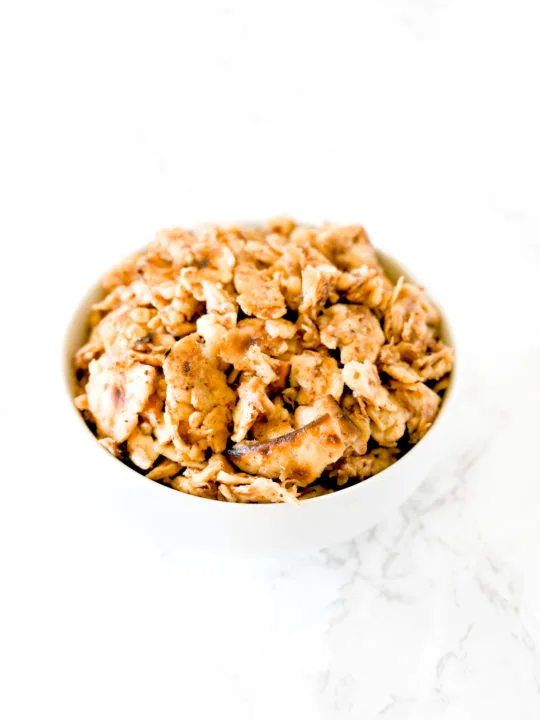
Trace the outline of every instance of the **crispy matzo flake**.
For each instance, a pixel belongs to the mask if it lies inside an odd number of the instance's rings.
[[[88,408],[94,419],[100,436],[109,438],[118,443],[125,441],[134,430],[139,420],[139,415],[152,392],[155,376],[155,368],[139,363],[135,363],[126,369],[119,367],[108,355],[104,354],[97,360],[90,362],[90,372],[87,387]]]

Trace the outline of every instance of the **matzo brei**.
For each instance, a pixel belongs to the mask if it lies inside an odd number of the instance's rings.
[[[176,228],[160,231],[152,243],[107,274],[103,281],[104,297],[90,310],[88,340],[72,358],[77,377],[75,404],[104,449],[146,477],[178,491],[226,502],[295,502],[325,494],[366,479],[394,463],[428,432],[437,414],[453,368],[453,350],[442,342],[440,314],[419,286],[400,277],[395,284],[384,271],[362,226],[302,226],[287,218],[277,218],[262,226],[205,227],[192,231]]]

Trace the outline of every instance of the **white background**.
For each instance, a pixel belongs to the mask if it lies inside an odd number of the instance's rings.
[[[1,720],[144,718],[356,718],[469,720],[484,717],[536,720],[540,715],[540,514],[539,405],[540,135],[538,5],[532,1],[389,0],[366,2],[235,2],[5,2],[0,5],[0,450],[0,716]],[[145,535],[125,528],[106,508],[87,503],[77,489],[92,479],[64,439],[57,383],[61,331],[75,301],[105,268],[167,225],[260,218],[289,212],[304,221],[364,222],[375,243],[403,259],[438,295],[459,327],[466,391],[455,433],[438,470],[405,505],[374,530],[345,545],[304,558],[258,561],[205,555],[161,546]]]

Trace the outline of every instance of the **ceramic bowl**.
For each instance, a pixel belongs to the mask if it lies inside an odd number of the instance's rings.
[[[328,546],[355,536],[383,520],[391,511],[404,502],[426,477],[443,446],[456,396],[456,383],[459,370],[459,355],[439,413],[433,425],[424,438],[392,466],[376,475],[355,485],[330,494],[302,501],[298,505],[276,504],[240,504],[214,501],[181,493],[144,477],[116,459],[99,446],[72,401],[74,380],[71,359],[74,352],[86,339],[86,321],[91,305],[103,296],[100,285],[96,284],[84,296],[76,308],[64,336],[63,353],[63,391],[66,408],[65,422],[66,432],[70,440],[71,456],[77,458],[93,498],[123,523],[127,521],[136,533],[169,545],[198,548],[207,547],[216,551],[232,551],[247,554],[277,555],[303,552]],[[379,251],[378,256],[387,273],[394,279],[401,275],[417,281],[397,260]],[[455,348],[455,340],[451,325],[439,304],[443,321],[443,340]],[[438,304],[436,297],[429,293],[433,301]]]

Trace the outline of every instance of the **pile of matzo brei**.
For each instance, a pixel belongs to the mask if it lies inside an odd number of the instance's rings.
[[[89,340],[74,356],[78,387],[75,403],[105,449],[151,479],[192,495],[232,502],[291,502],[324,494],[372,476],[392,464],[428,431],[439,409],[453,363],[453,350],[440,340],[440,314],[418,286],[400,278],[395,284],[387,277],[362,226],[301,226],[288,219],[276,219],[261,227],[206,227],[192,232],[178,228],[159,232],[152,245],[133,255],[103,279],[105,298],[91,308]]]

